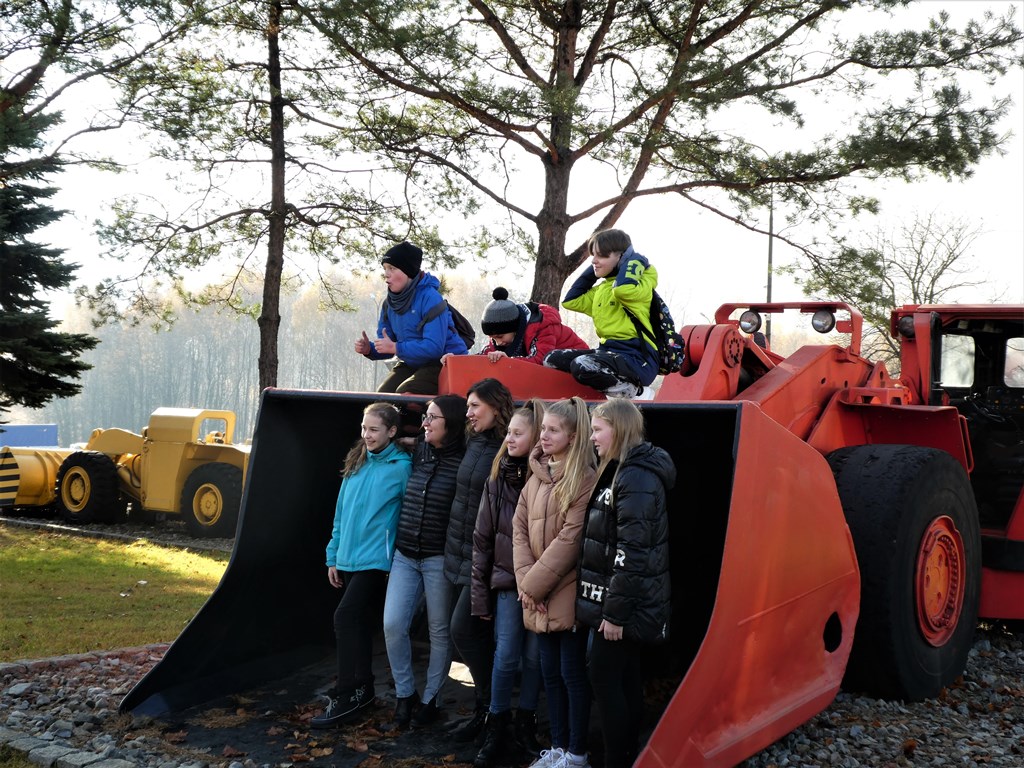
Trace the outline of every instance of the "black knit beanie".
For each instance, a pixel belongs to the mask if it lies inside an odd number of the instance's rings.
[[[382,264],[389,263],[403,272],[411,278],[415,278],[419,272],[422,260],[422,249],[406,240],[388,249],[381,260]]]
[[[517,332],[519,326],[520,314],[518,306],[508,299],[508,291],[502,287],[497,287],[492,293],[493,300],[485,307],[481,322],[481,327],[484,335],[491,336]]]

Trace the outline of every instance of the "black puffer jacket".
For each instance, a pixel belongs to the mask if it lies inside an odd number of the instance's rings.
[[[495,456],[501,445],[502,438],[493,428],[483,433],[473,434],[468,440],[465,453],[458,471],[456,491],[448,526],[445,548],[444,573],[449,581],[458,586],[470,585],[474,528],[481,498]]]
[[[456,476],[465,450],[460,441],[440,451],[420,438],[414,456],[413,469],[406,487],[399,517],[396,544],[396,549],[408,558],[419,559],[443,554],[450,513],[456,487]]]
[[[662,642],[667,640],[671,595],[669,567],[669,528],[666,499],[667,491],[674,486],[676,473],[672,460],[663,449],[644,442],[629,451],[610,489],[616,466],[614,461],[603,473],[591,498],[585,520],[577,586],[576,617],[582,624],[597,629],[603,619],[622,627],[624,638],[644,642]]]
[[[516,590],[516,582],[513,555],[513,519],[521,492],[526,482],[528,471],[528,457],[511,457],[506,455],[502,458],[497,478],[488,481],[481,499],[474,535],[472,569],[471,602],[473,616],[488,616],[493,615],[492,590]]]

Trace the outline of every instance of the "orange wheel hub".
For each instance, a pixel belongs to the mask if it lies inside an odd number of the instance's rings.
[[[933,520],[924,532],[917,558],[914,582],[918,625],[926,641],[934,647],[942,647],[956,629],[961,613],[965,588],[965,556],[962,538],[952,519],[946,515]]]

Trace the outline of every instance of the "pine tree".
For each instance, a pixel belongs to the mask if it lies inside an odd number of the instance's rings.
[[[63,251],[40,244],[33,239],[41,228],[60,218],[63,213],[45,202],[57,191],[43,180],[60,170],[60,160],[41,152],[41,134],[58,119],[40,114],[27,115],[14,102],[0,112],[0,419],[15,404],[37,409],[54,399],[76,395],[82,388],[75,381],[91,366],[80,359],[81,355],[96,346],[99,340],[86,334],[68,333],[55,330],[57,323],[50,318],[44,292],[65,288],[70,284],[77,267],[62,260]]]

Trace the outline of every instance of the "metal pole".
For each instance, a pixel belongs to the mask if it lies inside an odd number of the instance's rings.
[[[769,239],[768,244],[767,267],[767,302],[771,304],[772,298],[773,249],[773,239],[774,231],[773,224],[774,202],[774,193],[773,186],[770,186],[769,227],[768,235]],[[765,337],[770,347],[771,341],[771,322],[772,315],[768,312],[766,320],[766,324]]]

